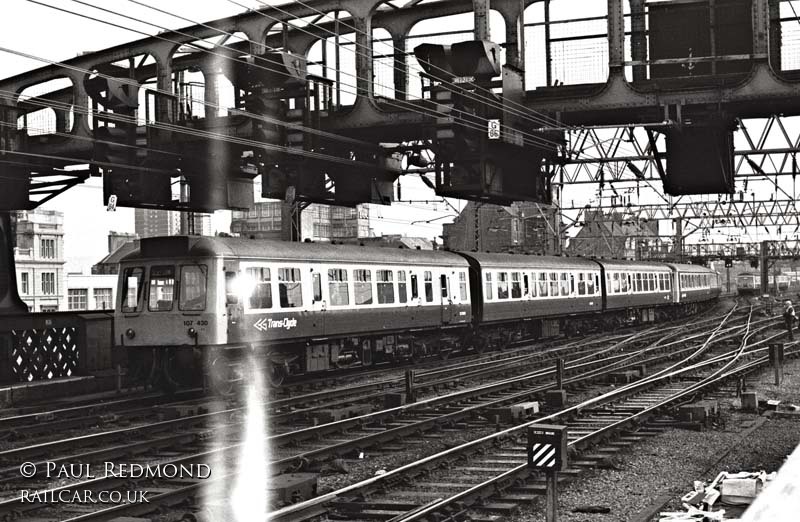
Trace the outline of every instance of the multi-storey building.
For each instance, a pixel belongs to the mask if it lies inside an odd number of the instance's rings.
[[[362,205],[355,208],[320,205],[311,205],[301,213],[301,238],[317,241],[325,241],[367,237],[371,234],[368,208]],[[240,236],[264,239],[280,239],[286,236],[285,230],[283,202],[278,201],[257,202],[249,211],[232,211],[231,232]]]
[[[559,222],[555,209],[529,202],[516,202],[506,207],[497,205],[469,202],[452,224],[444,224],[442,237],[445,248],[452,250],[468,251],[511,252],[552,255],[560,253]]]
[[[110,310],[114,308],[117,280],[117,276],[112,274],[92,274],[92,275],[68,273],[66,277],[67,293],[67,309],[71,311],[86,310]]]
[[[144,238],[156,236],[164,236],[177,235],[182,232],[182,220],[186,221],[186,226],[194,235],[211,235],[211,215],[202,213],[185,213],[154,209],[146,209],[136,208],[135,213],[135,231],[139,238]]]
[[[16,246],[14,250],[19,295],[32,312],[46,312],[66,310],[66,289],[64,269],[65,264],[64,255],[63,213],[49,210],[34,210],[17,212],[16,235]]]

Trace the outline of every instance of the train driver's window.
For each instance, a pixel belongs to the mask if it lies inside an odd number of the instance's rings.
[[[403,270],[399,270],[397,273],[398,295],[398,302],[403,303],[407,303],[407,289],[406,272]]]
[[[296,308],[302,306],[302,293],[301,270],[297,268],[278,268],[278,283],[280,308]]]
[[[411,298],[412,300],[417,299],[419,298],[418,283],[418,277],[415,273],[410,275],[411,291]]]
[[[578,274],[578,295],[586,295],[586,287],[585,274],[581,272],[581,273]]]
[[[370,270],[362,269],[353,270],[354,278],[355,305],[364,305],[371,304],[373,299],[372,294],[371,274]]]
[[[543,297],[547,297],[549,295],[548,288],[547,274],[543,272],[539,274],[539,296]]]
[[[182,265],[181,271],[179,309],[186,311],[200,311],[205,310],[206,306],[207,280],[207,274],[208,270],[206,265]]]
[[[487,271],[485,274],[485,284],[484,297],[485,301],[491,301],[494,297],[493,286],[492,273]]]
[[[427,303],[431,303],[434,301],[433,280],[431,271],[425,271],[423,275],[424,275],[424,282],[425,300]]]
[[[123,298],[122,307],[122,312],[134,312],[138,309],[138,304],[143,286],[142,282],[143,274],[143,267],[130,267],[125,269],[123,279],[123,289],[122,294]]]
[[[328,270],[328,282],[330,302],[331,306],[344,306],[349,305],[349,300],[348,273],[346,269],[339,269],[333,268]]]
[[[379,304],[389,304],[394,303],[394,291],[393,272],[390,270],[376,270],[377,286],[377,295]]]
[[[150,268],[150,276],[148,309],[151,311],[171,311],[173,307],[175,279],[175,267],[170,265],[168,266],[154,266]]]

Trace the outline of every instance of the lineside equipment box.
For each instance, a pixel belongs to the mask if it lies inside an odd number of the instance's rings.
[[[567,427],[562,425],[553,425],[537,424],[529,427],[527,444],[528,462],[528,468],[545,471],[562,471],[567,469]]]

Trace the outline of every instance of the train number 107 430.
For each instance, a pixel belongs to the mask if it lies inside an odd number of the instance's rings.
[[[206,320],[187,320],[183,321],[183,326],[206,326],[208,325],[208,321]]]

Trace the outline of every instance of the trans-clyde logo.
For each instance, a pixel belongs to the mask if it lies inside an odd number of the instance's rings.
[[[263,318],[258,320],[253,326],[260,331],[267,331],[271,329],[284,329],[289,330],[297,326],[297,319],[285,317],[284,318],[277,320],[269,318]]]

